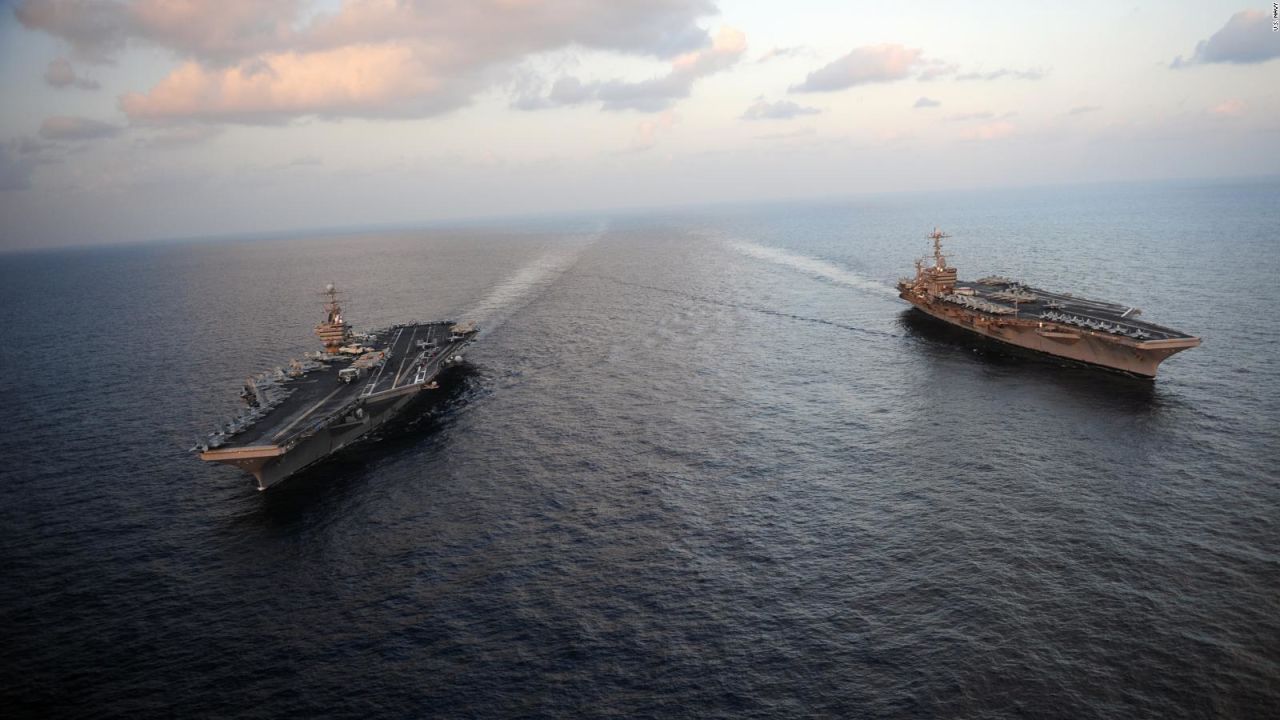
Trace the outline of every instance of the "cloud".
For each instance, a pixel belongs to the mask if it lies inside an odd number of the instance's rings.
[[[765,52],[757,59],[757,63],[764,63],[772,60],[799,56],[809,51],[805,46],[790,46],[788,47],[774,47]]]
[[[919,109],[926,108],[931,108],[941,106],[940,102],[921,95],[913,105],[913,108]]]
[[[27,0],[14,7],[14,14],[18,21],[29,29],[42,30],[69,43],[76,57],[87,62],[105,63],[126,44],[129,33],[127,26],[127,6],[121,2],[109,0]]]
[[[924,62],[925,67],[916,78],[921,81],[931,81],[940,77],[955,74],[960,69],[957,64],[949,63],[939,60],[929,60]]]
[[[1016,128],[1013,124],[1006,121],[1001,121],[968,129],[961,134],[962,139],[973,141],[989,141],[1004,138],[1011,135],[1015,132]]]
[[[581,81],[574,77],[561,77],[553,84],[548,99],[552,105],[574,105],[589,101],[592,97],[592,89],[584,85]]]
[[[78,76],[75,72],[70,62],[64,58],[57,58],[49,64],[44,75],[45,81],[51,86],[58,88],[73,87],[84,90],[96,90],[101,86],[94,80]]]
[[[803,82],[790,88],[790,92],[826,92],[842,90],[858,85],[882,82],[888,82],[905,78],[920,61],[921,51],[896,44],[882,44],[857,48],[825,66],[810,73]]]
[[[1045,71],[1039,68],[1035,68],[1024,70],[1016,70],[1005,68],[1001,68],[996,70],[987,72],[972,72],[956,75],[955,80],[980,80],[991,81],[1007,77],[1015,79],[1030,80],[1040,80],[1046,75]]]
[[[19,155],[34,158],[40,163],[46,163],[59,161],[55,156],[55,146],[41,141],[33,137],[24,137],[8,142],[9,147]]]
[[[572,45],[669,59],[707,45],[707,32],[694,22],[699,18],[717,13],[710,0],[653,0],[649,2],[584,2],[580,0],[472,0],[462,3],[451,0],[420,0],[416,2],[361,2],[347,0],[336,14],[321,16],[301,39],[302,48],[321,49],[355,43],[411,42],[424,44],[440,61],[469,63],[479,60],[509,59]]]
[[[672,64],[671,71],[666,76],[639,82],[610,81],[600,86],[596,94],[603,103],[605,110],[628,110],[654,111],[666,109],[672,101],[688,96],[694,82],[701,78],[731,67],[746,53],[746,36],[732,28],[722,28],[709,48],[679,56]]]
[[[40,137],[47,140],[62,141],[79,141],[99,139],[110,137],[120,133],[121,127],[112,124],[87,118],[68,116],[54,116],[43,119],[39,131]]]
[[[771,103],[761,98],[755,101],[744,113],[741,117],[746,120],[777,119],[788,119],[800,116],[822,113],[822,109],[803,106],[793,102],[782,100]]]
[[[696,21],[717,11],[711,0],[654,0],[647,2],[583,2],[579,0],[420,0],[411,3],[386,0],[343,0],[335,9],[311,14],[312,4],[293,0],[265,3],[248,0],[26,0],[15,10],[20,23],[67,41],[75,58],[108,63],[127,46],[140,43],[173,50],[179,63],[151,89],[126,95],[120,105],[133,121],[172,123],[190,121],[272,123],[309,115],[328,117],[422,117],[455,109],[500,80],[522,59],[562,48],[575,47],[675,60],[671,76],[641,83],[601,84],[600,100],[611,107],[659,108],[687,94],[693,80],[709,73],[726,58],[720,37],[713,41]]]
[[[206,141],[218,135],[222,132],[221,128],[213,125],[191,124],[168,127],[144,139],[134,140],[138,145],[149,148],[166,149],[195,145]]]
[[[1240,117],[1244,115],[1247,107],[1244,102],[1238,99],[1228,99],[1210,108],[1210,113],[1216,116],[1229,118]]]
[[[1077,106],[1070,109],[1066,114],[1073,116],[1095,112],[1101,110],[1101,107],[1093,105],[1084,105],[1082,106]]]
[[[1218,63],[1248,64],[1264,62],[1280,56],[1280,42],[1275,41],[1276,35],[1272,32],[1270,15],[1260,10],[1243,10],[1233,15],[1222,28],[1207,39],[1198,43],[1191,58],[1184,61],[1180,55],[1169,66],[1175,69],[1197,64]]]
[[[77,59],[95,63],[108,63],[133,39],[139,40],[170,49],[180,54],[217,62],[230,62],[250,54],[279,47],[293,38],[293,27],[302,5],[296,0],[274,0],[266,4],[254,0],[25,0],[14,9],[17,19],[28,28],[43,31],[67,41]]]
[[[0,143],[0,192],[5,192],[23,190],[30,187],[30,178],[37,162],[32,158],[21,153],[13,141],[6,143]]]
[[[668,111],[653,119],[645,119],[638,124],[629,146],[629,150],[633,152],[640,152],[651,149],[656,143],[659,133],[668,131],[675,123],[677,119],[673,113]]]
[[[632,109],[651,112],[665,109],[676,99],[687,97],[694,82],[703,77],[726,69],[737,63],[746,50],[746,36],[741,32],[731,28],[724,28],[719,31],[710,48],[682,55],[674,59],[670,73],[664,77],[634,83],[622,81],[611,81],[600,86],[597,92],[605,110]]]
[[[599,84],[584,84],[579,78],[572,76],[562,76],[553,83],[549,93],[542,95],[546,83],[537,77],[523,77],[517,84],[517,94],[511,105],[515,109],[529,111],[561,107],[569,107],[595,101]]]
[[[0,192],[25,190],[30,187],[30,179],[35,169],[40,166],[60,163],[64,161],[63,153],[56,146],[33,137],[22,137],[0,143]]]
[[[518,109],[534,110],[596,102],[601,103],[602,109],[611,111],[632,110],[643,112],[658,112],[666,110],[677,100],[688,97],[696,81],[709,75],[728,69],[738,62],[746,51],[746,36],[741,32],[731,28],[721,28],[709,47],[675,57],[667,75],[640,81],[614,80],[586,83],[575,77],[568,76],[557,79],[547,96],[524,92],[511,104]]]
[[[295,40],[294,24],[303,5],[297,0],[181,0],[133,0],[128,9],[130,32],[143,39],[186,55],[217,63],[231,63],[257,53],[277,49]]]
[[[409,48],[398,45],[361,45],[305,54],[292,52],[260,56],[255,63],[221,69],[209,68],[195,61],[185,62],[146,93],[129,93],[120,98],[120,106],[133,122],[157,122],[191,120],[222,122],[269,123],[305,115],[357,116],[427,115],[450,109],[464,102],[471,87],[451,78],[434,75]]]

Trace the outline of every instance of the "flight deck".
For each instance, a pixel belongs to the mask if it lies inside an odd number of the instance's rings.
[[[1141,312],[1138,308],[1030,287],[1006,278],[992,276],[969,282],[959,280],[955,292],[943,299],[996,315],[1016,315],[1023,318],[1037,318],[1065,325],[1108,332],[1142,341],[1192,338],[1190,334],[1137,319]],[[972,298],[976,302],[966,303],[966,298]]]
[[[255,446],[285,445],[295,438],[313,432],[362,402],[375,402],[421,389],[432,381],[472,337],[453,335],[450,321],[400,325],[368,335],[366,350],[360,357],[340,356],[322,363],[312,363],[309,369],[296,377],[289,377],[276,385],[262,389],[262,401],[269,409],[262,417],[225,441],[219,448],[226,450]],[[382,359],[367,365],[364,372],[348,383],[340,379],[341,370],[361,364],[361,357],[374,357],[380,353]]]

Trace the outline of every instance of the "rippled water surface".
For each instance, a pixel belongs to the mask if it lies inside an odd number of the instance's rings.
[[[1280,717],[1280,335],[1275,182],[1142,185],[912,196],[471,227],[0,255],[1,389],[8,405],[0,446],[0,678],[5,714],[109,716],[690,717]],[[471,367],[424,415],[265,494],[228,466],[204,466],[186,448],[235,408],[239,380],[314,348],[320,289],[331,280],[348,291],[347,316],[364,329],[416,318],[474,318],[485,328],[469,357]],[[892,291],[936,224],[955,234],[950,255],[964,278],[999,272],[1036,285],[1138,305],[1149,320],[1203,335],[1204,345],[1168,360],[1154,384],[977,348],[910,312]]]

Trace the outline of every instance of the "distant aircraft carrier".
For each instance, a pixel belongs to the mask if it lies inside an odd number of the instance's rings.
[[[1033,288],[1007,278],[991,276],[970,282],[957,280],[956,268],[948,266],[941,248],[941,240],[949,236],[936,230],[929,236],[934,242],[933,257],[917,260],[915,277],[902,278],[898,284],[899,296],[924,313],[955,326],[1007,344],[1152,379],[1160,363],[1177,352],[1200,345],[1202,340],[1189,334],[1136,319],[1140,312],[1137,308]]]
[[[252,474],[263,491],[348,445],[395,417],[422,392],[438,389],[436,378],[447,368],[462,361],[460,351],[476,337],[476,326],[445,321],[403,324],[366,335],[354,334],[343,318],[336,288],[327,286],[326,320],[315,329],[325,349],[276,371],[248,379],[240,394],[248,406],[243,414],[222,426],[196,447],[202,460],[233,465]]]

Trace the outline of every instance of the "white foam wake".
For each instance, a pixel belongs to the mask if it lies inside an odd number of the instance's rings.
[[[463,316],[468,320],[476,321],[483,334],[498,327],[516,311],[538,296],[574,265],[585,250],[599,236],[593,236],[584,240],[569,240],[566,245],[550,249],[497,285],[477,305]]]
[[[785,267],[844,286],[890,296],[896,296],[896,291],[886,285],[821,259],[792,253],[784,250],[739,240],[726,241],[730,247],[748,256],[774,264]]]

